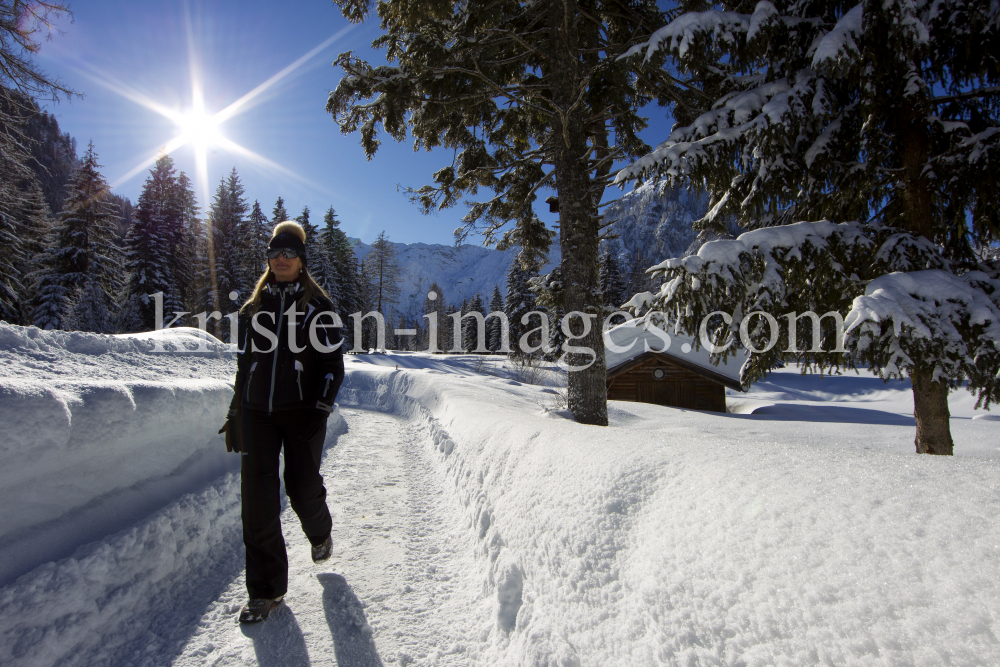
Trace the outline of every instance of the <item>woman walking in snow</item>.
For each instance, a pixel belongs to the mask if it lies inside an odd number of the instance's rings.
[[[344,375],[343,353],[330,299],[306,271],[305,231],[297,222],[285,221],[277,225],[268,245],[268,266],[249,300],[241,309],[238,322],[238,358],[235,391],[224,428],[228,450],[241,452],[241,480],[243,537],[246,550],[246,582],[250,601],[242,609],[239,620],[244,623],[260,622],[282,601],[287,589],[288,561],[280,524],[279,453],[284,449],[286,494],[311,544],[313,562],[325,561],[331,554],[331,516],[326,503],[326,491],[319,471],[327,422]]]

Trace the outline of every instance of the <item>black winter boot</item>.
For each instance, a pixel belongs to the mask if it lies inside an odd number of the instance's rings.
[[[318,563],[326,560],[330,558],[332,550],[332,535],[328,535],[327,537],[320,545],[312,546],[311,553],[313,562]]]
[[[273,599],[263,598],[258,598],[250,599],[248,603],[242,608],[239,618],[239,623],[256,623],[266,620],[271,610],[278,606],[282,602],[283,596]]]

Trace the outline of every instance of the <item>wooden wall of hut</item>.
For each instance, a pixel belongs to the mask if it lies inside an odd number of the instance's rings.
[[[648,352],[629,363],[623,370],[610,372],[607,381],[608,399],[643,402],[689,409],[722,412],[726,412],[725,388],[722,384],[678,364],[665,355]]]

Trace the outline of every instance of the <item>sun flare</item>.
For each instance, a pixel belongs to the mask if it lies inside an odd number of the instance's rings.
[[[221,144],[224,140],[220,127],[221,123],[217,117],[207,113],[202,109],[192,109],[178,117],[176,122],[179,127],[185,143],[190,144],[196,149],[202,149]]]
[[[232,154],[242,156],[259,165],[322,190],[323,186],[315,183],[302,175],[248,149],[227,138],[222,131],[222,124],[263,101],[262,93],[283,80],[352,29],[353,24],[343,28],[271,77],[217,113],[211,114],[205,111],[201,69],[197,63],[190,18],[187,14],[189,73],[191,81],[192,106],[185,112],[164,105],[135,89],[96,69],[79,71],[95,83],[112,91],[133,102],[170,119],[178,128],[178,134],[165,143],[154,153],[115,180],[111,185],[115,188],[151,166],[163,155],[169,155],[186,146],[193,149],[195,159],[196,185],[200,201],[207,202],[210,194],[208,179],[208,148],[219,148]]]

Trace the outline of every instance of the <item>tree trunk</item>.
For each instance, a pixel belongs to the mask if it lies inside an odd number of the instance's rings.
[[[932,371],[923,369],[914,369],[911,377],[914,400],[914,414],[916,422],[916,433],[915,444],[917,453],[944,455],[953,455],[953,442],[950,432],[950,414],[947,399],[949,389],[944,382],[934,382]]]
[[[932,198],[933,189],[927,170],[930,142],[926,118],[928,106],[924,99],[917,102],[908,100],[900,105],[902,178],[904,185],[902,200],[906,230],[935,243],[936,215]],[[947,400],[949,390],[946,383],[933,381],[933,372],[925,368],[915,368],[911,371],[916,425],[915,447],[917,453],[953,455],[953,442],[950,431],[950,415]]]
[[[577,421],[584,424],[607,425],[606,365],[601,324],[602,309],[598,267],[599,238],[597,208],[592,196],[590,169],[588,161],[589,151],[584,121],[586,106],[580,102],[580,89],[584,85],[580,51],[579,17],[576,2],[556,0],[549,5],[549,24],[551,39],[551,70],[546,74],[551,86],[553,101],[560,112],[560,118],[554,127],[555,162],[554,167],[559,204],[564,306],[567,313],[575,311],[589,315],[589,333],[568,343],[592,351],[594,355],[579,353],[568,355],[568,406]],[[578,316],[571,327],[576,336],[582,332],[584,323]]]

